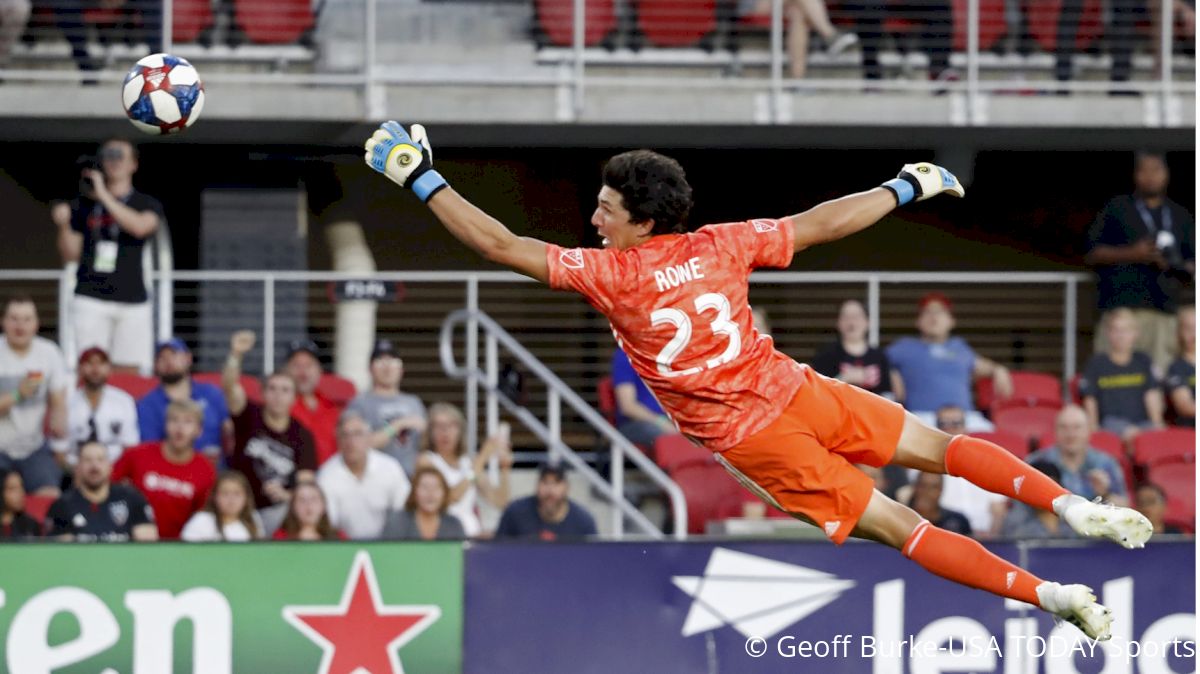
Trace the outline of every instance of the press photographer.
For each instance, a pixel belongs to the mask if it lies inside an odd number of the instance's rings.
[[[77,281],[72,310],[76,348],[80,352],[92,347],[100,347],[110,354],[114,371],[149,373],[152,358],[153,324],[143,265],[143,247],[164,221],[164,211],[159,201],[134,189],[132,179],[138,168],[138,153],[133,144],[125,139],[109,139],[102,144],[95,158],[83,157],[77,162],[80,195],[69,203],[59,202],[51,206],[51,219],[58,228],[58,248],[64,262],[78,261]]]

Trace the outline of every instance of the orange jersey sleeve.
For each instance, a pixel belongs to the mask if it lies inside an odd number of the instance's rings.
[[[551,287],[578,291],[609,318],[615,336],[636,370],[683,433],[719,452],[769,424],[784,408],[800,385],[799,364],[774,350],[772,339],[754,330],[748,299],[748,277],[754,267],[787,267],[793,256],[794,234],[787,220],[757,220],[707,226],[687,235],[661,235],[628,250],[566,249],[550,244],[547,253]]]

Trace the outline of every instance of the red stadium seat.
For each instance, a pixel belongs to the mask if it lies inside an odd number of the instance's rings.
[[[1030,33],[1045,51],[1053,52],[1056,48],[1058,23],[1062,8],[1062,0],[1027,0],[1024,9]],[[1085,0],[1076,38],[1075,50],[1085,49],[1103,33],[1101,0]]]
[[[357,395],[357,390],[353,382],[337,375],[327,373],[322,375],[317,387],[317,392],[340,407],[345,405]]]
[[[315,26],[315,17],[313,13],[311,0],[234,0],[234,18],[250,41],[260,44],[291,44],[297,42],[304,33]]]
[[[201,33],[213,24],[212,4],[210,0],[172,0],[173,14],[172,35],[173,41],[183,43],[196,41]]]
[[[993,432],[982,432],[970,433],[969,436],[989,441],[1002,447],[1017,457],[1023,459],[1029,454],[1029,440],[1022,435],[1005,430],[999,429]]]
[[[715,31],[717,26],[717,0],[640,0],[637,4],[637,15],[639,28],[645,37],[653,44],[660,47],[688,47],[697,45],[704,38]]]
[[[549,45],[562,47],[574,45],[574,0],[534,0],[537,25]],[[596,46],[618,26],[614,0],[585,0],[585,22],[583,39],[585,46]]]
[[[1062,407],[1062,388],[1059,379],[1049,374],[1027,371],[1011,371],[1014,391],[1012,397],[1001,401],[995,399],[992,378],[978,380],[975,387],[976,403],[979,409],[995,411],[999,407],[1022,406],[1033,406]]]
[[[1031,407],[1014,407],[997,410],[992,417],[997,430],[1012,432],[1031,441],[1053,431],[1059,408],[1046,406],[1033,406]]]
[[[979,31],[979,50],[986,50],[991,49],[1007,31],[1007,23],[1004,16],[1004,0],[980,0]],[[952,7],[954,32],[953,49],[957,51],[966,51],[968,41],[968,0],[954,0]]]
[[[1082,398],[1079,385],[1082,377],[1082,373],[1077,373],[1070,378],[1068,385],[1068,390],[1072,402],[1077,405],[1082,405]]]
[[[1194,529],[1195,513],[1195,463],[1168,463],[1153,466],[1147,474],[1147,479],[1161,488],[1166,492],[1168,502],[1166,519],[1174,522],[1187,523],[1188,529]]]
[[[243,373],[240,378],[240,382],[249,401],[257,405],[261,405],[263,400],[262,395],[262,386],[258,378]],[[198,382],[208,383],[220,388],[222,388],[221,373],[199,372],[193,374],[193,379]]]
[[[25,498],[25,505],[24,512],[40,524],[44,523],[49,509],[57,498],[34,494],[27,494]]]
[[[597,388],[597,401],[599,410],[608,422],[615,425],[617,405],[613,383],[611,376],[605,376],[598,381]]]
[[[728,504],[742,488],[724,468],[712,462],[711,464],[695,464],[682,467],[671,476],[682,490],[687,501],[688,521],[688,532],[692,534],[701,534],[705,532],[706,523],[711,520],[720,519]]]
[[[1195,458],[1195,430],[1186,428],[1167,428],[1158,430],[1145,431],[1136,436],[1133,443],[1134,464],[1149,468],[1162,463],[1193,463]]]
[[[159,385],[158,379],[151,377],[146,377],[140,375],[114,372],[109,376],[108,384],[129,393],[135,400],[139,400]]]
[[[670,474],[687,466],[694,465],[704,465],[714,463],[711,451],[694,444],[683,435],[676,433],[671,433],[659,437],[656,441],[654,449],[655,458],[659,466]]]

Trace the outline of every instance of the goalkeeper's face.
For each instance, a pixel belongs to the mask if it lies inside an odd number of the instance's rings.
[[[650,238],[653,227],[653,220],[641,223],[631,222],[630,215],[619,192],[607,186],[603,186],[599,193],[597,207],[591,219],[591,224],[596,227],[604,247],[624,249],[643,243]]]

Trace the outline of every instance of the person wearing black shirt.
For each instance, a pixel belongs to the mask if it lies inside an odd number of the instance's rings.
[[[495,533],[495,538],[530,538],[545,541],[580,539],[597,534],[596,524],[591,514],[578,504],[568,499],[568,486],[564,466],[557,464],[544,464],[540,469],[535,495],[516,500],[505,509]]]
[[[59,203],[52,207],[51,216],[58,228],[58,249],[65,262],[78,261],[76,289],[72,307],[76,344],[79,352],[97,345],[111,355],[114,371],[149,373],[151,365],[153,331],[152,312],[147,291],[143,257],[144,246],[165,221],[163,207],[157,200],[134,189],[132,179],[138,168],[138,154],[131,142],[113,138],[102,145],[98,154],[99,170],[87,168],[82,169],[81,196],[69,204]]]
[[[894,399],[890,367],[886,355],[879,349],[870,347],[867,340],[868,318],[864,306],[858,300],[846,300],[841,306],[837,320],[838,339],[820,350],[809,363],[818,373],[841,380],[890,399]]]
[[[141,493],[127,484],[111,484],[112,466],[105,445],[92,440],[79,447],[75,476],[75,487],[59,498],[48,511],[48,536],[67,541],[90,542],[153,541],[158,539],[153,510]]]
[[[41,537],[41,527],[38,522],[24,512],[25,502],[25,492],[20,473],[16,471],[7,471],[0,468],[0,540],[17,540]]]
[[[1135,158],[1134,193],[1113,198],[1098,215],[1088,233],[1088,251],[1084,260],[1095,269],[1098,280],[1098,308],[1105,314],[1114,308],[1127,307],[1134,311],[1141,335],[1135,348],[1150,355],[1154,365],[1161,373],[1170,360],[1176,327],[1175,313],[1183,287],[1193,282],[1195,257],[1195,223],[1190,212],[1166,196],[1169,174],[1165,158],[1162,154],[1138,153]],[[1094,353],[1106,351],[1102,317],[1095,333]]]

